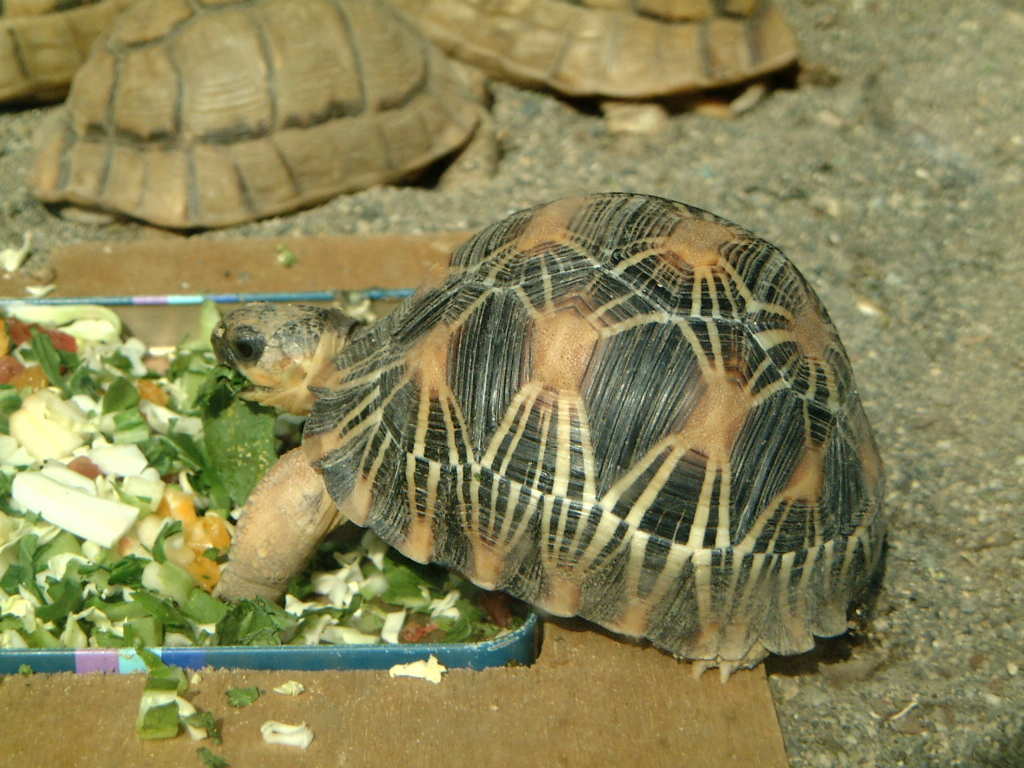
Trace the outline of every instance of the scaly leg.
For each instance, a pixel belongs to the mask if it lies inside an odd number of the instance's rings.
[[[291,578],[305,566],[323,537],[342,521],[337,509],[324,488],[321,475],[309,465],[308,459],[300,446],[283,455],[254,488],[239,520],[234,540],[214,594],[224,599],[235,600],[260,596],[275,601],[281,598]]]

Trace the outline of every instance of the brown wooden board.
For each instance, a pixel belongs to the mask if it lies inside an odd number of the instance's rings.
[[[53,297],[85,297],[129,294],[141,295],[362,290],[373,288],[412,288],[424,282],[427,276],[443,268],[451,248],[471,235],[465,231],[416,236],[406,235],[310,237],[213,241],[193,238],[165,238],[127,243],[85,242],[65,247],[49,255],[55,275]],[[178,307],[126,307],[119,312],[134,333],[152,344],[175,344],[189,327],[198,309]],[[15,273],[0,280],[0,295],[22,299],[30,279]],[[294,256],[294,266],[284,267],[278,259],[284,251]]]
[[[688,667],[653,649],[632,646],[599,633],[548,624],[541,657],[534,667],[480,671],[451,670],[438,685],[415,679],[390,679],[386,672],[346,671],[316,672],[204,671],[188,695],[195,705],[212,712],[222,722],[223,744],[202,743],[235,766],[445,766],[449,768],[533,768],[537,766],[728,767],[780,768],[787,764],[763,668],[736,673],[725,686],[712,674],[694,681]],[[166,742],[139,741],[132,731],[144,680],[141,675],[61,675],[11,676],[0,682],[0,739],[3,745],[0,766],[200,766],[193,743],[185,734]],[[315,738],[307,751],[263,744],[258,729],[265,720],[308,724]],[[224,692],[231,687],[259,686],[265,694],[245,710],[229,707]],[[277,694],[270,690],[288,680],[299,680],[307,690],[296,698]]]
[[[724,686],[714,671],[695,680],[689,664],[576,623],[547,624],[541,654],[534,667],[477,671],[452,670],[438,686],[420,680],[391,679],[383,672],[292,672],[206,671],[190,695],[196,705],[223,719],[224,744],[203,743],[235,766],[473,766],[678,766],[783,768],[788,763],[763,667],[735,674]],[[84,296],[100,294],[206,292],[414,287],[445,262],[447,249],[467,235],[452,233],[442,235],[223,241],[171,239],[129,244],[83,243],[52,254],[57,286],[53,295]],[[134,737],[134,722],[143,681],[141,676],[63,674],[12,676],[0,680],[0,766],[200,766],[195,744],[185,734],[167,742],[143,742]],[[130,313],[132,330],[151,343],[173,343],[189,325],[188,312],[138,309]],[[309,724],[316,737],[307,752],[262,744],[258,726],[267,720]],[[246,710],[229,708],[223,692],[230,687],[257,685],[267,693]],[[308,692],[294,698],[271,693],[270,688],[290,679],[302,681]],[[298,262],[288,269],[276,263],[279,245],[295,254]],[[15,278],[4,283],[4,294],[21,296],[22,287]]]

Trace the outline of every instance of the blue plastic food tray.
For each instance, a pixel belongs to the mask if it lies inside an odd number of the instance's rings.
[[[531,665],[536,658],[539,647],[539,618],[531,612],[522,627],[493,640],[470,644],[344,645],[332,646],[234,646],[150,648],[166,664],[192,669],[207,667],[272,670],[381,669],[434,656],[446,667],[480,669],[511,664]],[[0,651],[0,674],[15,674],[26,664],[33,672],[118,673],[144,672],[147,667],[135,650],[130,648],[110,649],[10,649]]]

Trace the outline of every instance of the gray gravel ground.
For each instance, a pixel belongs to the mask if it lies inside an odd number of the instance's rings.
[[[663,195],[713,210],[782,245],[822,295],[847,345],[887,463],[891,544],[886,582],[874,617],[860,642],[832,641],[810,657],[770,663],[772,685],[793,766],[1024,766],[1024,535],[1020,529],[1024,464],[1024,317],[1019,304],[1024,288],[1024,84],[1024,4],[1020,0],[953,2],[938,0],[781,0],[801,42],[807,83],[775,94],[732,122],[682,113],[656,138],[611,137],[600,117],[546,95],[496,85],[494,111],[505,155],[494,179],[450,189],[378,188],[329,202],[311,211],[201,236],[220,237],[409,231],[474,227],[536,202],[583,190],[632,190]],[[155,231],[131,223],[99,227],[63,222],[33,200],[21,182],[31,156],[31,136],[46,110],[0,112],[0,246],[16,244],[31,229],[40,255],[71,241],[152,237]]]

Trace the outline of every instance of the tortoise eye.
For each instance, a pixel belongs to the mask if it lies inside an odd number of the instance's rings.
[[[245,363],[251,363],[255,362],[260,358],[265,346],[264,340],[258,336],[239,336],[234,339],[231,344],[233,355],[238,362]]]

